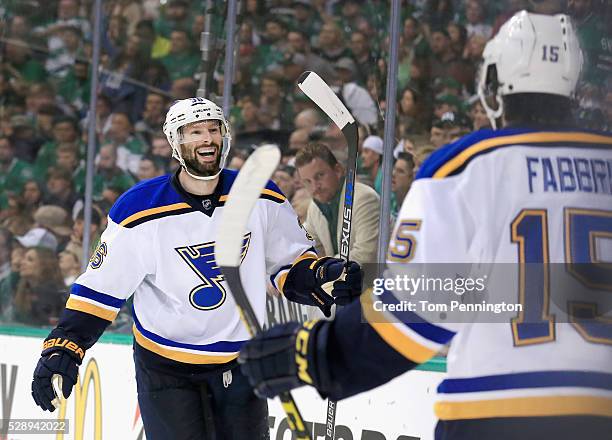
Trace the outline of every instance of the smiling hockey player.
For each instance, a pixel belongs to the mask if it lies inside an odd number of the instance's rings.
[[[269,437],[266,402],[256,398],[246,379],[236,367],[237,352],[249,336],[214,258],[215,239],[220,215],[237,172],[224,169],[230,148],[230,131],[221,108],[202,97],[175,102],[167,113],[164,131],[181,166],[175,175],[158,177],[136,185],[119,198],[109,213],[108,226],[86,271],[75,282],[60,321],[45,341],[42,356],[35,370],[32,385],[33,399],[44,409],[53,411],[57,401],[51,382],[54,375],[61,376],[64,397],[70,394],[86,350],[92,346],[115,317],[127,298],[133,293],[134,351],[139,404],[147,438],[151,440],[170,439],[263,439]],[[271,181],[262,193],[248,224],[248,232],[243,236],[242,275],[247,293],[260,321],[264,322],[266,282],[268,278],[289,300],[320,307],[327,315],[333,304],[347,304],[361,292],[361,275],[359,265],[332,258],[318,258],[288,201]]]

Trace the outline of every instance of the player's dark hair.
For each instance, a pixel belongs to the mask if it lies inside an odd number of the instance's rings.
[[[295,158],[295,165],[297,169],[308,164],[317,158],[328,164],[332,168],[336,166],[338,162],[336,158],[328,147],[321,143],[314,143],[307,145],[304,149],[299,150]]]
[[[539,93],[519,93],[503,96],[505,126],[551,127],[565,127],[573,125],[575,123],[572,110],[572,102],[569,98],[559,95]]]

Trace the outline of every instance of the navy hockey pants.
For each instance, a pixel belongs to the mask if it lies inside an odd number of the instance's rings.
[[[197,381],[183,377],[169,375],[146,368],[140,361],[136,359],[136,375],[139,404],[147,440],[260,440],[269,439],[268,414],[267,401],[256,397],[246,379],[237,367],[231,370],[232,376],[231,383],[225,388],[222,372]]]

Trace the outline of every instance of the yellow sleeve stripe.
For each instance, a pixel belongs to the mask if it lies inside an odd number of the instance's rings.
[[[153,215],[167,212],[181,209],[192,208],[189,204],[182,202],[170,205],[162,206],[141,211],[131,215],[119,223],[121,226],[125,226],[130,223],[145,217]]]
[[[274,197],[284,201],[286,200],[286,197],[280,193],[277,192],[272,190],[267,189],[263,189],[262,191],[262,195],[266,195]]]
[[[294,266],[298,263],[305,260],[310,259],[317,261],[317,254],[311,251],[307,251],[299,256],[293,261],[292,266]],[[285,270],[287,271],[283,271],[277,276],[278,282],[276,283],[280,292],[283,293],[284,285],[290,269]]]
[[[438,419],[445,420],[470,419],[509,417],[531,417],[585,415],[596,416],[612,417],[612,399],[603,397],[585,396],[549,396],[545,397],[529,397],[473,401],[439,401],[433,406]]]
[[[281,201],[285,201],[286,197],[283,195],[279,193],[272,190],[267,189],[263,189],[261,193],[263,195],[267,195],[278,199]],[[219,202],[223,202],[227,201],[228,197],[227,193],[226,195],[221,195],[219,198]]]
[[[71,296],[66,303],[66,308],[69,309],[79,311],[93,315],[111,322],[114,320],[118,313],[118,311],[114,311],[106,309],[84,301],[79,300]]]
[[[539,132],[490,138],[479,142],[469,147],[440,167],[434,174],[433,178],[438,179],[446,177],[466,163],[471,157],[486,150],[508,144],[537,143],[569,142],[588,143],[607,144],[612,145],[612,137],[594,134],[574,132]]]
[[[193,364],[222,364],[230,362],[238,357],[238,353],[222,355],[197,354],[170,349],[164,346],[162,346],[150,340],[140,333],[134,324],[133,329],[133,333],[137,343],[142,347],[163,357],[179,362]]]
[[[363,312],[365,317],[368,322],[385,342],[409,360],[419,364],[425,362],[434,356],[437,351],[420,344],[399,330],[394,323],[389,322],[381,312],[374,310],[370,293],[365,291],[360,298]]]

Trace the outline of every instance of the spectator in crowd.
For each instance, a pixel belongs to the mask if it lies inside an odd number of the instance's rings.
[[[191,26],[189,12],[189,2],[186,0],[170,0],[167,4],[161,16],[154,23],[156,32],[163,37],[167,38],[171,38],[172,31],[177,30],[188,32]]]
[[[261,35],[262,39],[262,43],[256,47],[254,61],[250,67],[250,72],[255,78],[254,82],[257,83],[260,78],[266,73],[279,70],[288,48],[287,38],[288,26],[286,22],[277,16],[271,15],[265,15],[265,24],[264,31]]]
[[[67,211],[59,206],[55,205],[41,205],[35,212],[33,216],[35,227],[40,227],[53,234],[58,244],[57,249],[63,249],[68,242],[71,231],[71,222],[70,217]]]
[[[33,178],[26,181],[23,186],[23,192],[22,190],[21,195],[24,205],[24,212],[29,215],[33,215],[36,210],[42,204],[43,192],[43,188],[42,183],[38,180]]]
[[[167,55],[170,51],[171,44],[169,39],[157,34],[154,28],[153,22],[150,20],[142,20],[136,24],[135,34],[143,45],[149,48],[149,54],[152,59],[158,59]]]
[[[304,128],[300,128],[293,131],[289,137],[288,146],[288,150],[289,154],[294,155],[308,144],[309,138],[309,133],[308,129]]]
[[[121,112],[116,112],[112,114],[109,128],[107,132],[105,141],[116,147],[117,153],[117,166],[126,172],[130,172],[136,174],[138,170],[138,165],[140,158],[147,150],[147,146],[143,139],[135,133],[128,114]]]
[[[320,113],[315,108],[309,108],[302,111],[296,115],[294,119],[294,123],[295,129],[305,129],[310,132],[322,123],[322,119]]]
[[[77,120],[70,117],[64,116],[58,116],[53,120],[52,127],[52,140],[42,145],[36,157],[34,164],[37,176],[43,180],[46,176],[48,169],[57,164],[57,151],[60,145],[69,145],[81,152],[85,152],[85,145],[79,139],[80,134]]]
[[[144,110],[141,119],[136,122],[134,126],[134,131],[140,138],[150,140],[151,135],[158,130],[164,124],[165,113],[168,103],[167,98],[163,95],[153,92],[149,92],[146,98]]]
[[[65,247],[64,252],[69,252],[75,255],[78,259],[78,266],[82,268],[83,258],[83,236],[85,224],[84,219],[84,211],[82,208],[77,214],[73,224],[69,242]],[[85,258],[89,261],[90,256],[96,249],[102,229],[101,222],[102,218],[98,208],[94,205],[91,212],[90,237],[90,252]]]
[[[408,86],[402,90],[399,95],[400,98],[397,107],[397,124],[401,132],[416,134],[425,131],[425,124],[424,120],[425,114],[425,110],[423,106],[421,94],[414,88],[410,86]]]
[[[344,191],[344,170],[329,148],[322,144],[310,144],[297,154],[295,162],[300,179],[313,200],[309,206],[307,213],[307,220],[308,230],[314,239],[318,253],[323,256],[338,256],[341,238]],[[350,251],[351,259],[362,264],[376,261],[378,233],[378,222],[380,202],[378,196],[375,191],[367,186],[357,182],[354,189],[354,197]]]
[[[295,168],[286,165],[282,165],[277,168],[272,177],[272,181],[277,184],[279,188],[289,201],[291,201],[293,197],[295,192],[294,177],[295,172]]]
[[[252,97],[247,95],[241,99],[238,105],[240,109],[240,117],[238,121],[236,121],[236,127],[238,132],[243,132],[247,133],[252,132],[256,132],[263,129],[264,125],[260,120],[260,115],[258,106]]]
[[[79,194],[76,190],[72,172],[68,170],[57,167],[50,167],[47,173],[46,180],[46,187],[47,191],[43,197],[43,201],[45,204],[54,205],[61,207],[68,212],[72,212],[76,202],[80,198]]]
[[[80,259],[78,255],[68,250],[65,250],[59,253],[59,266],[61,273],[63,277],[64,285],[70,287],[76,279],[82,272],[80,264]]]
[[[336,74],[336,80],[333,84],[338,87],[343,100],[355,118],[360,124],[373,126],[378,123],[378,109],[374,101],[366,89],[358,85],[353,78],[356,71],[356,66],[353,60],[348,57],[339,59],[335,64]]]
[[[128,24],[126,18],[122,16],[116,15],[110,17],[107,22],[105,33],[101,36],[101,44],[106,54],[113,58],[118,55],[121,47],[122,47],[128,36],[127,27]]]
[[[12,235],[8,229],[0,227],[0,284],[10,275],[11,270],[10,259],[12,248]],[[2,299],[0,299],[0,308],[2,305]]]
[[[89,95],[90,91],[89,62],[83,58],[77,57],[74,61],[74,63],[68,71],[65,77],[60,80],[57,87],[58,94],[71,108],[80,118],[84,117],[87,111],[87,107],[90,101]]]
[[[318,45],[315,51],[315,53],[331,63],[334,63],[344,57],[350,57],[351,55],[349,50],[346,46],[342,30],[336,22],[332,20],[327,20],[322,26],[318,38]]]
[[[151,142],[151,149],[150,151],[151,155],[162,162],[164,166],[164,174],[175,171],[179,167],[178,161],[172,160],[172,149],[168,142],[166,137],[163,132],[158,131],[152,135]]]
[[[479,130],[483,128],[490,128],[490,122],[486,114],[486,112],[478,96],[476,95],[469,99],[469,116],[472,122],[472,130],[475,131]]]
[[[135,0],[116,0],[111,7],[110,14],[111,18],[117,17],[121,17],[126,20],[128,28],[127,34],[134,34],[137,25],[144,16],[144,9],[141,1]]]
[[[83,37],[81,29],[76,25],[65,25],[58,32],[63,44],[57,49],[55,53],[48,57],[45,67],[51,79],[56,82],[63,78],[65,78],[74,64],[78,56],[82,54],[83,50]]]
[[[159,159],[151,155],[147,154],[142,156],[140,160],[139,165],[137,176],[138,181],[141,181],[151,179],[160,176],[164,174],[164,169],[163,162]]]
[[[56,323],[66,298],[66,289],[59,267],[57,257],[52,249],[41,247],[27,248],[20,266],[20,278],[18,283],[14,301],[15,318],[18,322],[31,325],[52,325]]]
[[[486,22],[487,15],[484,1],[480,0],[467,0],[465,13],[466,17],[466,30],[468,39],[474,35],[478,35],[484,38],[485,41],[492,37],[492,26]]]
[[[9,232],[0,232],[0,237],[11,237],[11,241],[9,245],[10,249],[9,259],[10,265],[10,271],[8,275],[0,281],[0,322],[9,322],[13,320],[13,314],[14,308],[13,306],[15,293],[18,285],[21,262],[25,253],[25,248],[19,244],[16,240],[12,239],[13,235]],[[0,229],[0,231],[9,231],[6,229]]]
[[[45,81],[47,75],[44,66],[32,57],[31,49],[27,42],[22,39],[9,39],[4,45],[3,69],[8,75],[10,81],[22,82],[24,86],[32,83]]]
[[[75,177],[79,175],[84,167],[84,165],[80,160],[79,155],[79,151],[74,145],[70,144],[62,144],[58,146],[56,153],[56,167],[68,171]]]
[[[415,166],[414,157],[410,154],[406,152],[400,152],[395,162],[392,173],[391,189],[394,196],[392,199],[391,208],[391,215],[393,219],[396,219],[401,206],[414,178]]]
[[[278,75],[270,73],[263,75],[261,80],[259,104],[258,109],[259,121],[267,128],[278,130],[285,130],[290,128],[293,117],[291,106],[283,90],[282,78]]]
[[[375,63],[376,58],[371,47],[371,43],[365,34],[359,31],[355,31],[351,33],[349,46],[350,46],[351,53],[356,65],[355,80],[360,86],[365,87],[367,82],[368,75],[372,69],[372,67]]]
[[[11,132],[10,139],[14,149],[17,158],[31,163],[44,140],[37,136],[33,118],[23,115],[16,115],[11,117],[10,122]]]
[[[132,186],[135,182],[131,175],[123,171],[117,164],[117,147],[109,143],[102,145],[97,156],[93,181],[93,197],[97,199],[101,198],[104,190],[108,187],[112,186],[117,188],[121,188],[121,193]],[[85,177],[84,171],[76,178],[77,186],[77,191],[82,194],[84,193]]]
[[[382,191],[382,169],[381,167],[383,151],[383,140],[378,136],[372,135],[365,138],[362,145],[361,154],[361,166],[366,172],[366,181],[368,185],[375,189],[378,194],[380,195]]]
[[[294,0],[291,4],[294,13],[291,25],[292,29],[296,29],[305,35],[315,35],[319,33],[322,24],[316,10],[310,0]]]
[[[459,127],[455,123],[455,113],[449,112],[443,114],[440,118],[436,118],[433,122],[430,132],[430,142],[436,149],[450,142],[451,138],[455,137],[459,131]]]
[[[34,173],[30,164],[15,157],[15,150],[12,143],[8,137],[0,134],[0,193],[4,193],[7,191],[13,191],[17,193],[21,192],[26,181],[30,180],[34,177]]]
[[[197,71],[200,63],[200,56],[195,52],[186,30],[176,29],[170,33],[170,40],[171,44],[169,53],[160,59],[167,70],[171,81],[183,78],[192,78]]]
[[[449,37],[453,52],[456,57],[460,57],[463,56],[465,47],[467,40],[468,36],[466,28],[456,21],[453,21],[448,24],[446,29]]]

